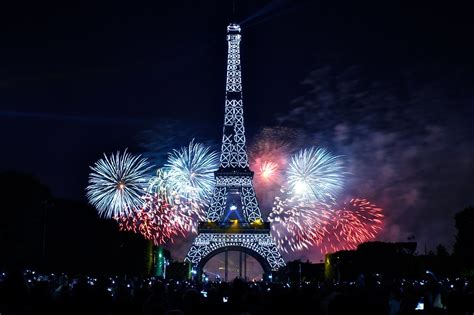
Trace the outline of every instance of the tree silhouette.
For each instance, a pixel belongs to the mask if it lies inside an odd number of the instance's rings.
[[[0,269],[23,268],[39,268],[50,271],[127,273],[138,274],[144,272],[144,261],[146,257],[147,243],[141,236],[128,232],[119,232],[116,222],[112,220],[100,219],[93,207],[82,201],[77,201],[54,198],[47,187],[37,178],[33,175],[19,172],[9,171],[0,173],[0,212],[1,216],[0,223]]]
[[[436,248],[436,255],[440,257],[448,257],[449,255],[448,251],[447,251],[446,247],[441,244],[439,244]]]
[[[474,207],[469,207],[455,215],[455,226],[457,230],[456,241],[454,247],[454,254],[460,261],[464,267],[473,268],[474,266]]]
[[[46,202],[52,198],[48,188],[41,183],[35,176],[18,172],[9,171],[0,173],[0,198],[2,201],[0,204],[0,213],[2,217],[0,225],[0,248],[9,255],[0,255],[0,263],[15,266],[26,264],[28,262],[34,262],[38,265],[42,258],[44,211]]]

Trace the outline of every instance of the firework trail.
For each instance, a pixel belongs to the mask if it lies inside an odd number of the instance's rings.
[[[119,151],[107,157],[104,152],[104,158],[97,161],[94,165],[90,167],[92,171],[89,176],[89,184],[86,189],[89,202],[96,208],[100,216],[108,218],[128,213],[134,208],[140,208],[144,201],[142,198],[148,179],[146,174],[151,168],[148,164],[147,160],[138,156],[134,156],[125,150],[122,155]]]
[[[310,201],[316,201],[322,203],[333,203],[337,195],[343,188],[345,170],[342,160],[340,156],[334,156],[324,149],[312,147],[310,148],[301,150],[292,156],[287,172],[289,189],[296,195]]]
[[[275,197],[274,205],[268,219],[272,224],[272,236],[279,248],[286,253],[290,251],[297,251],[310,248],[321,243],[327,231],[326,227],[331,216],[329,209],[326,205],[305,200],[297,197],[292,194],[286,188],[282,187],[279,195]]]
[[[159,194],[166,194],[167,190],[166,182],[167,182],[168,173],[165,169],[161,168],[158,168],[155,176],[151,177],[148,183],[148,186],[147,191]]]
[[[169,183],[169,171],[163,168],[159,168],[154,176],[149,180],[148,185],[147,192],[151,194],[159,194],[167,203],[173,204],[180,199],[179,195],[175,192],[171,190]]]
[[[178,150],[173,150],[169,155],[165,168],[168,172],[167,181],[167,188],[172,192],[186,199],[197,200],[206,204],[211,197],[214,184],[214,172],[217,170],[219,161],[217,152],[211,151],[209,147],[199,143],[194,143],[194,140],[189,143],[188,147],[183,147]]]
[[[197,225],[199,221],[203,221],[205,218],[205,214],[204,210],[207,205],[198,199],[186,198],[179,194],[170,187],[173,183],[169,170],[165,168],[162,168],[157,170],[157,175],[150,179],[148,187],[148,193],[158,195],[172,207],[176,207],[183,211],[193,219],[193,224],[189,226],[188,230],[193,233],[197,233]]]
[[[272,236],[278,247],[285,253],[315,248],[319,249],[322,254],[345,249],[354,249],[360,244],[374,239],[382,229],[384,216],[383,210],[365,199],[359,199],[355,198],[345,203],[339,208],[329,208],[328,205],[297,198],[284,188],[282,188],[279,195],[275,197],[274,205],[268,219],[272,224]]]
[[[383,209],[377,206],[365,199],[354,198],[344,204],[339,208],[331,212],[330,223],[327,227],[327,232],[320,246],[321,251],[323,254],[340,250],[349,249],[354,249],[360,244],[374,239],[382,229],[384,216]]]
[[[118,222],[120,231],[129,231],[140,234],[147,239],[152,240],[155,245],[160,245],[173,240],[174,236],[184,236],[193,226],[193,219],[190,213],[177,205],[173,206],[158,194],[148,195],[143,197],[145,202],[140,209],[135,209],[127,215],[121,215],[113,218]]]

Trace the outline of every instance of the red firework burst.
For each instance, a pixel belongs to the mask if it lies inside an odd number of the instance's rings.
[[[287,158],[290,146],[292,142],[291,139],[295,137],[295,132],[287,128],[265,128],[255,137],[255,141],[249,147],[249,156],[250,168],[255,171],[254,184],[259,195],[265,194],[269,187],[274,185],[277,190],[282,185],[284,180],[283,171],[286,167],[287,163]]]
[[[341,208],[333,211],[327,226],[327,231],[320,246],[321,250],[323,254],[340,250],[350,249],[354,249],[360,244],[374,239],[383,228],[383,209],[364,199],[355,198],[343,204]]]
[[[282,172],[285,167],[286,163],[286,158],[282,152],[275,152],[269,153],[261,152],[257,155],[251,155],[250,163],[250,167],[255,173],[254,182],[256,189],[263,193],[267,189],[274,185],[278,187],[283,183],[284,179]]]
[[[360,244],[374,239],[383,228],[383,209],[364,199],[355,198],[345,203],[338,209],[325,204],[307,202],[296,198],[282,187],[279,195],[274,199],[274,206],[268,218],[272,225],[272,237],[280,249],[285,252],[302,250],[314,247],[319,248],[322,254],[347,249],[354,249]]]
[[[155,245],[159,245],[169,241],[173,242],[173,238],[177,236],[184,236],[189,231],[195,231],[195,220],[193,220],[193,208],[179,205],[172,205],[162,198],[157,194],[153,195],[144,196],[145,201],[143,207],[137,210],[133,210],[130,215],[125,215],[115,218],[119,224],[120,231],[130,231],[142,234],[145,238],[153,241]]]
[[[261,176],[263,181],[268,181],[272,180],[273,176],[279,171],[278,164],[274,162],[270,161],[264,161],[260,163],[258,170],[257,168],[257,175]]]

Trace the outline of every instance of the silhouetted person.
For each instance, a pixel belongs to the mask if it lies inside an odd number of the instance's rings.
[[[197,290],[193,289],[188,289],[183,295],[183,308],[184,314],[188,315],[195,314],[202,314],[201,308],[202,310],[201,296],[199,292]]]
[[[165,284],[161,281],[157,281],[152,284],[151,289],[150,287],[151,292],[150,296],[146,300],[143,309],[144,315],[157,315],[164,314],[168,307],[167,295],[166,288]]]

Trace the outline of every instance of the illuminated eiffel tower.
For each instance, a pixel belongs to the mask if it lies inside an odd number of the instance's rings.
[[[243,110],[241,66],[240,55],[241,27],[236,24],[230,24],[227,28],[228,54],[224,126],[219,169],[215,173],[215,186],[211,202],[207,212],[207,222],[199,222],[198,237],[197,235],[184,261],[192,262],[194,273],[200,278],[204,265],[214,256],[220,253],[225,252],[225,280],[227,280],[227,251],[240,251],[240,276],[242,276],[242,253],[252,256],[260,263],[268,280],[271,280],[271,272],[285,265],[284,261],[270,234],[270,223],[263,222],[252,182],[253,174],[249,167],[246,144]]]

